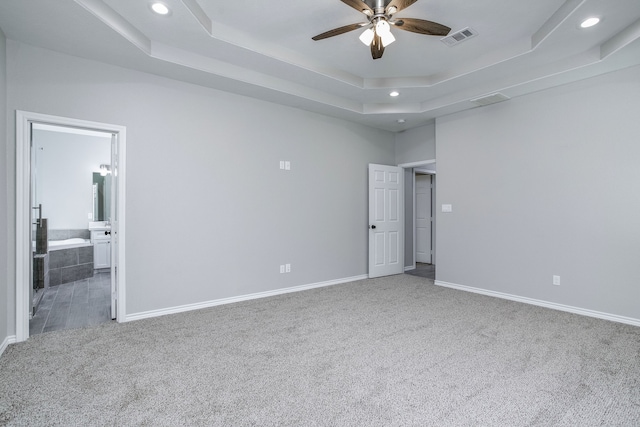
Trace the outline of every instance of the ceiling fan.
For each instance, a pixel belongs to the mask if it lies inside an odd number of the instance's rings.
[[[413,18],[402,18],[394,19],[393,15],[416,2],[418,0],[368,0],[341,0],[342,2],[364,14],[367,18],[368,22],[352,24],[330,30],[311,38],[316,41],[331,37],[362,28],[367,28],[359,37],[362,42],[371,48],[371,53],[374,60],[382,57],[385,47],[396,40],[390,30],[391,26],[403,30],[426,35],[445,36],[450,32],[451,28],[435,22]]]

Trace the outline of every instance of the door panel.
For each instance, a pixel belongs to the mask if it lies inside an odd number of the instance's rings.
[[[369,277],[377,277],[395,274],[400,274],[404,272],[404,230],[403,173],[403,168],[383,165],[369,164]]]

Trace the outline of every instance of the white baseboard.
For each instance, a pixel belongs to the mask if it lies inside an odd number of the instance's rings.
[[[303,291],[323,287],[352,282],[360,280],[367,279],[369,275],[360,275],[351,277],[310,284],[306,285],[302,285],[270,291],[261,292],[233,297],[225,298],[197,303],[137,313],[127,315],[125,322],[138,320],[166,315],[201,309],[221,305],[262,298],[289,293]]]
[[[15,335],[11,335],[6,337],[0,346],[0,356],[3,354],[7,347],[11,344],[16,343],[16,337]]]
[[[441,281],[440,281],[436,280],[434,283],[435,285],[489,296],[548,308],[572,313],[631,325],[636,326],[640,326],[640,319],[633,318],[576,307],[540,300],[499,292]]]

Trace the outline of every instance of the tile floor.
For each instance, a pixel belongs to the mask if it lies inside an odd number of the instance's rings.
[[[410,275],[428,278],[435,281],[435,268],[436,268],[435,264],[416,263],[416,269],[407,271],[405,273]]]
[[[110,309],[111,302],[110,295],[110,272],[97,272],[90,278],[50,287],[46,289],[34,316],[30,321],[30,335],[65,329],[74,329],[111,322]]]

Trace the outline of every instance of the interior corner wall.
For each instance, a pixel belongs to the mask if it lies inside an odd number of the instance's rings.
[[[437,206],[452,204],[452,213],[437,212],[438,281],[496,292],[633,319],[640,319],[640,190],[640,143],[640,110],[636,101],[640,98],[640,66],[623,70],[513,99],[509,101],[440,118],[436,123],[438,179]],[[560,286],[553,286],[552,275],[561,276]]]
[[[9,159],[7,155],[7,143],[8,137],[7,126],[7,122],[6,59],[6,40],[4,35],[0,29],[0,172],[0,207],[0,347],[7,341],[10,335],[14,335],[10,331],[10,317],[13,313],[9,310],[13,305],[10,300],[9,285],[13,282],[11,274],[12,270],[8,268],[9,259],[9,243],[8,234],[10,229],[8,219],[9,206],[8,199],[8,181]]]
[[[314,113],[66,55],[8,40],[8,111],[21,110],[127,126],[126,163],[126,310],[127,316],[291,287],[357,277],[367,274],[368,250],[368,163],[394,164],[394,134]],[[281,159],[292,162],[290,171],[279,170]],[[279,265],[290,263],[292,272],[280,275]],[[15,168],[11,167],[9,187],[15,186]],[[11,145],[10,155],[15,155],[15,144]],[[14,198],[9,209],[16,209]],[[9,125],[13,136],[15,123]]]
[[[401,164],[432,160],[436,158],[435,135],[435,123],[429,123],[429,124],[397,133],[395,136],[395,159],[397,165]]]

